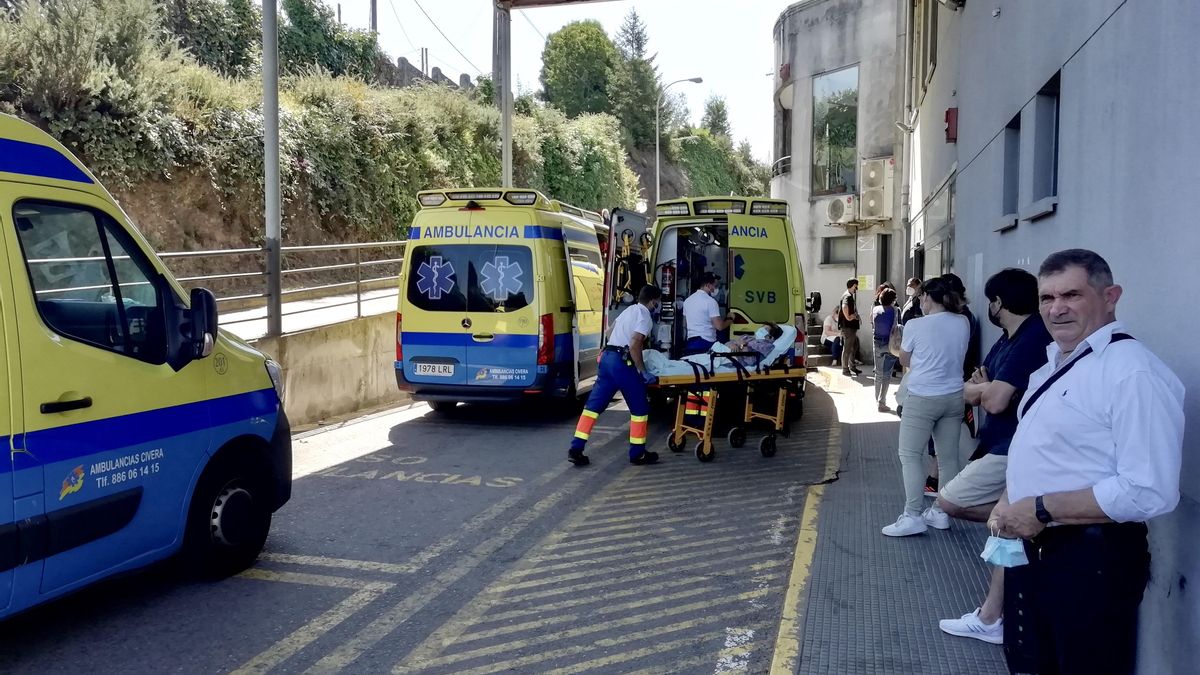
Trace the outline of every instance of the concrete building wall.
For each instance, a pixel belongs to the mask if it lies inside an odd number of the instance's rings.
[[[1196,672],[1200,647],[1200,599],[1195,584],[1200,578],[1200,396],[1200,360],[1195,357],[1195,336],[1200,326],[1192,311],[1195,301],[1189,272],[1200,249],[1199,217],[1192,206],[1200,139],[1194,125],[1194,111],[1200,110],[1200,54],[1193,37],[1200,28],[1200,3],[1189,0],[1123,3],[1119,0],[1068,0],[1052,3],[967,3],[953,21],[957,74],[935,73],[934,102],[925,105],[917,159],[926,193],[929,177],[948,167],[943,146],[928,132],[946,91],[955,91],[961,115],[956,155],[955,268],[967,283],[975,305],[982,305],[982,280],[1003,267],[1018,266],[1035,272],[1044,256],[1060,248],[1089,247],[1106,257],[1124,290],[1117,316],[1176,372],[1189,390],[1180,504],[1174,513],[1151,522],[1152,578],[1142,606],[1140,673]],[[1057,196],[1056,200],[1036,199],[1034,155],[1049,137],[1038,93],[1060,73],[1058,96]],[[1006,161],[1012,165],[1012,148],[1020,148],[1016,219],[1002,218],[1015,209],[1005,202]],[[995,329],[985,323],[985,344],[999,337]],[[1015,137],[1005,129],[1016,118],[1021,128]],[[1021,219],[1052,208],[1042,217]]]
[[[777,59],[775,89],[777,98],[782,94],[784,108],[790,106],[790,120],[783,113],[776,124],[777,141],[791,133],[788,147],[777,147],[776,160],[791,156],[790,170],[772,179],[772,196],[789,200],[808,291],[821,291],[825,301],[823,314],[833,307],[845,289],[844,280],[857,275],[870,275],[876,284],[888,279],[900,285],[904,276],[904,235],[898,227],[899,203],[899,171],[893,201],[893,221],[858,227],[829,226],[825,208],[829,197],[812,196],[812,155],[813,81],[816,76],[853,65],[859,66],[857,146],[859,159],[895,155],[898,133],[895,123],[900,103],[896,65],[898,20],[896,0],[811,0],[793,5],[782,13],[774,31]],[[856,263],[822,264],[822,238],[855,234],[861,236]],[[891,273],[883,280],[878,272],[880,234],[892,234],[888,254]],[[861,288],[858,301],[869,304],[874,289]]]

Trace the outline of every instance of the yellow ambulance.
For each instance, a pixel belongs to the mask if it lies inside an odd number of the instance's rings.
[[[185,551],[186,560],[204,572],[220,575],[242,570],[255,560],[267,536],[273,514],[291,494],[291,442],[288,422],[283,412],[279,366],[227,333],[218,331],[215,298],[205,289],[185,293],[110,195],[76,158],[46,133],[14,117],[0,114],[0,437],[7,447],[0,454],[0,619],[109,576]]]
[[[662,311],[650,342],[657,348],[678,359],[688,338],[682,315],[682,304],[697,287],[706,271],[720,277],[716,300],[724,313],[733,318],[730,338],[750,334],[769,322],[780,324],[793,323],[797,331],[792,357],[794,365],[803,366],[806,354],[806,307],[804,278],[786,201],[751,197],[699,197],[662,201],[656,207],[656,218],[650,228],[652,262],[647,265],[649,283],[657,284],[663,291]]]
[[[395,369],[399,389],[443,412],[462,402],[506,402],[540,396],[567,399],[584,395],[594,385],[603,329],[604,301],[604,252],[608,244],[608,229],[600,215],[552,200],[533,190],[474,188],[458,190],[435,190],[418,193],[421,208],[410,227],[399,283]]]

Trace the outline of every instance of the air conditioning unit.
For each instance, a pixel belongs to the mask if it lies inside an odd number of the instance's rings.
[[[852,195],[840,196],[830,200],[826,204],[826,214],[829,225],[836,225],[852,223],[857,220],[856,198]]]
[[[893,156],[863,160],[861,170],[861,201],[859,211],[859,218],[864,221],[879,221],[892,219],[893,206],[893,191],[895,168],[895,162]]]

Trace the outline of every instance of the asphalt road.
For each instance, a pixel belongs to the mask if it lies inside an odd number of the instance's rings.
[[[651,447],[664,454],[659,466],[637,467],[627,464],[625,431],[629,416],[619,402],[602,417],[588,449],[594,464],[581,470],[564,461],[575,418],[541,408],[462,408],[442,416],[422,406],[367,417],[297,437],[294,497],[277,515],[261,562],[238,577],[211,583],[186,582],[168,564],[100,585],[0,624],[0,672],[356,672],[371,673],[604,672],[764,672],[796,643],[794,585],[805,566],[793,564],[809,486],[831,479],[841,443],[834,405],[826,394],[810,384],[805,415],[772,458],[760,457],[754,430],[746,447],[734,451],[720,439],[715,462],[702,464],[690,453],[673,455],[664,449],[668,414],[652,415]]]

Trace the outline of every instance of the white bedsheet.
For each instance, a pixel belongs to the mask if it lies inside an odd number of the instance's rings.
[[[659,377],[679,375],[694,375],[694,370],[688,362],[700,364],[707,370],[713,363],[709,353],[690,356],[677,360],[670,360],[664,353],[653,350],[648,350],[642,353],[645,365],[652,374]],[[789,325],[781,325],[784,334],[774,342],[773,351],[762,359],[761,364],[772,364],[794,347],[796,333],[796,329]],[[730,359],[724,358],[716,360],[714,373],[736,372],[737,368]],[[731,351],[723,343],[717,343],[711,348],[710,353],[722,353]],[[767,339],[767,327],[762,327],[756,333],[756,338]]]

